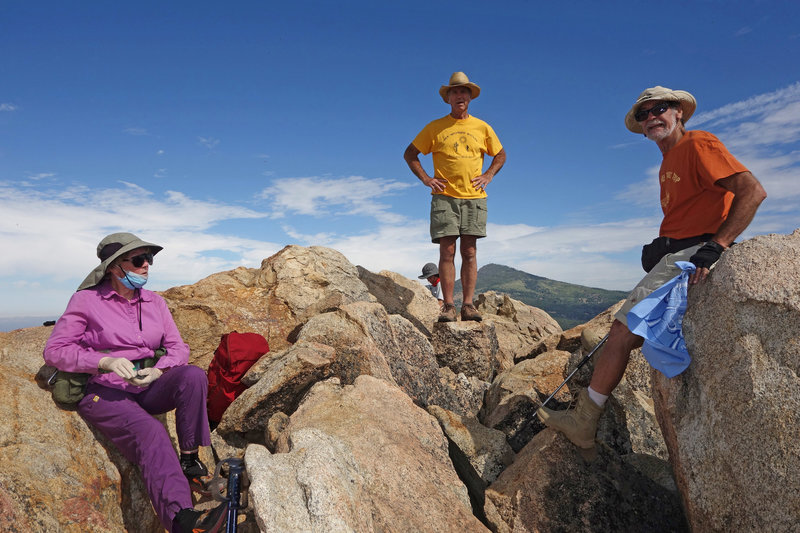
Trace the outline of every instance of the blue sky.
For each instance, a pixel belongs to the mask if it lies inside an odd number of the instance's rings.
[[[800,7],[797,1],[591,2],[225,2],[29,2],[0,3],[0,213],[0,317],[58,315],[83,277],[96,265],[95,245],[108,232],[129,231],[166,247],[157,259],[148,288],[165,289],[242,265],[252,268],[287,244],[330,246],[371,271],[390,270],[412,277],[439,253],[428,237],[429,191],[410,173],[401,155],[424,124],[449,112],[437,91],[459,69],[483,88],[469,112],[493,125],[509,156],[505,167],[489,186],[489,237],[478,242],[478,264],[498,263],[557,280],[612,289],[629,290],[641,276],[640,246],[656,236],[660,219],[656,175],[661,156],[655,144],[624,129],[623,117],[642,89],[659,84],[693,93],[699,108],[687,127],[712,130],[763,183],[769,195],[745,236],[790,232],[800,225]],[[430,156],[422,164],[431,172]]]

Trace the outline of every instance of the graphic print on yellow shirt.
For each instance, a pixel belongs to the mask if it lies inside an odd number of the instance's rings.
[[[423,154],[433,153],[434,176],[447,180],[447,185],[442,194],[456,198],[470,199],[487,197],[486,192],[473,186],[471,180],[483,172],[484,153],[494,157],[503,148],[493,129],[486,122],[471,116],[464,119],[456,119],[448,115],[426,125],[413,141],[414,146]]]

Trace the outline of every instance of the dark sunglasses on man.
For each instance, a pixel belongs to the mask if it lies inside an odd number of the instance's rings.
[[[127,259],[123,259],[122,262],[130,262],[137,268],[141,268],[146,260],[149,265],[153,266],[154,255],[148,252]]]
[[[645,121],[652,112],[654,117],[658,117],[669,109],[678,105],[676,102],[662,102],[648,109],[644,109],[640,108],[634,115],[634,119],[638,122]]]

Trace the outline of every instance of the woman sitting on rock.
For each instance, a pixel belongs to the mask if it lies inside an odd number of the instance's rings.
[[[225,503],[205,513],[193,508],[191,491],[208,471],[198,457],[199,446],[210,446],[210,436],[206,410],[207,380],[203,369],[188,364],[189,348],[183,341],[163,297],[143,288],[155,256],[163,247],[141,240],[131,233],[115,233],[104,238],[97,247],[97,255],[101,262],[80,285],[57,322],[44,350],[45,363],[62,371],[91,374],[83,399],[78,403],[77,410],[81,417],[112,441],[127,459],[138,466],[154,508],[162,524],[172,533],[218,531],[225,518]],[[164,413],[176,408],[176,428],[181,452],[179,461],[165,427],[151,415]],[[156,352],[160,347],[167,351],[159,357]]]

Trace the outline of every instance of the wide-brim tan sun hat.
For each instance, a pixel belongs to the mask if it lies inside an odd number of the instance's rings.
[[[643,130],[641,126],[634,117],[640,106],[646,102],[651,101],[662,101],[679,102],[683,113],[682,119],[684,123],[689,120],[696,108],[697,103],[694,97],[688,92],[681,90],[672,90],[668,88],[660,86],[656,86],[647,89],[642,92],[634,104],[625,116],[625,126],[632,132],[642,134]]]
[[[479,86],[469,81],[467,75],[463,72],[458,71],[452,74],[449,81],[449,85],[442,85],[438,91],[445,103],[449,103],[448,98],[448,92],[450,88],[461,86],[469,87],[471,94],[471,98],[474,99],[478,97],[481,90]]]
[[[133,234],[122,232],[108,235],[101,240],[97,247],[97,255],[101,262],[98,266],[94,268],[78,287],[78,291],[90,288],[100,283],[103,279],[107,269],[114,260],[128,252],[140,248],[149,248],[153,256],[163,249],[163,247],[142,240]]]

